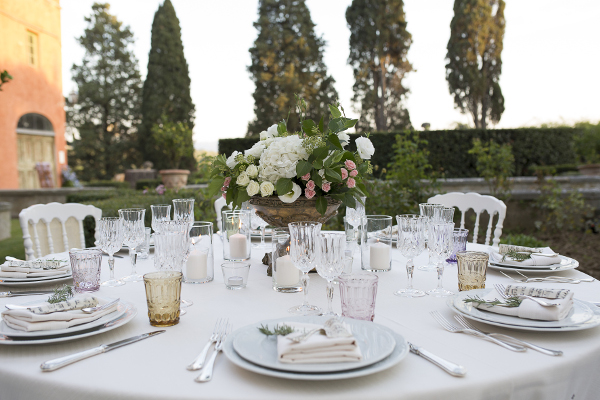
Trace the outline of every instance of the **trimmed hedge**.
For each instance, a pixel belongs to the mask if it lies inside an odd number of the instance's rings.
[[[162,183],[162,179],[144,179],[136,181],[135,189],[138,190],[142,190],[146,189],[153,190]]]
[[[472,129],[462,130],[420,131],[421,137],[429,142],[428,149],[430,153],[429,161],[435,171],[447,178],[478,177],[475,156],[468,153],[472,146],[473,139],[478,138],[485,142],[491,139],[501,144],[506,143],[512,144],[515,161],[515,176],[531,176],[533,172],[531,168],[535,166],[570,164],[575,164],[575,153],[573,147],[574,134],[580,129],[564,127],[565,128],[534,128],[483,130]],[[395,136],[402,132],[390,132],[388,133],[373,133],[370,137],[376,150],[372,160],[373,164],[382,168],[387,168],[393,157],[392,149],[395,143]],[[251,138],[219,139],[219,153],[229,155],[235,150],[242,151],[249,148],[258,141],[258,137]],[[350,149],[355,151],[354,140],[361,135],[353,134]]]
[[[86,187],[113,187],[119,189],[126,189],[130,187],[130,186],[129,182],[122,182],[106,180],[102,180],[100,181],[92,181],[84,183],[85,188]]]

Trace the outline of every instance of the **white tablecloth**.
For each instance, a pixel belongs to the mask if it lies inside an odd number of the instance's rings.
[[[494,331],[507,333],[543,346],[565,351],[562,357],[552,357],[530,350],[525,353],[516,353],[468,335],[450,333],[442,329],[428,313],[437,310],[450,319],[453,315],[442,298],[398,298],[391,293],[406,284],[405,259],[395,250],[392,272],[380,273],[375,322],[393,329],[413,343],[449,360],[463,365],[469,370],[465,378],[452,377],[418,356],[410,354],[397,366],[380,373],[356,379],[316,382],[287,380],[259,375],[237,367],[221,355],[217,360],[213,381],[201,384],[192,381],[199,372],[189,372],[185,368],[201,350],[219,317],[229,317],[236,329],[261,320],[289,316],[287,309],[302,302],[302,293],[284,294],[273,291],[262,260],[263,252],[254,251],[247,289],[228,291],[223,284],[220,266],[222,255],[220,239],[215,238],[215,281],[199,285],[183,284],[182,297],[195,302],[177,326],[167,328],[167,333],[77,363],[50,373],[42,373],[38,365],[44,361],[154,330],[149,324],[143,283],[132,283],[116,288],[101,288],[98,294],[109,297],[120,297],[138,306],[138,315],[127,325],[103,334],[69,342],[32,346],[0,346],[0,400],[27,399],[93,400],[98,399],[307,399],[490,399],[599,399],[600,381],[596,376],[600,366],[600,328],[577,332],[545,333],[511,331],[490,327]],[[582,300],[600,301],[600,282],[576,284],[534,284],[549,287],[568,286]],[[326,307],[325,281],[316,274],[311,274],[309,298],[311,303]],[[436,272],[415,271],[414,287],[426,290],[436,285]],[[457,291],[457,267],[446,267],[443,286]],[[130,272],[129,257],[116,261],[116,276],[125,276]],[[509,283],[508,279],[489,269],[486,284]],[[153,259],[138,262],[138,271],[143,273],[153,270]],[[107,258],[103,257],[102,279],[108,278]],[[578,270],[559,273],[571,277],[584,277]],[[340,311],[339,294],[336,287],[334,303],[336,311]],[[425,264],[427,257],[426,251],[416,260],[416,265]],[[20,298],[0,299],[0,305],[17,302]],[[360,270],[360,258],[357,254],[354,264],[354,271]],[[483,247],[469,244],[470,250]]]

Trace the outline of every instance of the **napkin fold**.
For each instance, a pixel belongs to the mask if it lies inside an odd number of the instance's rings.
[[[551,265],[561,263],[561,259],[558,255],[552,256],[546,256],[531,254],[531,258],[521,261],[517,261],[507,256],[504,259],[504,254],[509,250],[514,250],[520,252],[533,252],[545,254],[556,254],[550,247],[540,248],[532,248],[516,246],[510,246],[500,245],[500,252],[490,251],[490,260],[495,263],[502,263],[517,266],[534,268],[538,267],[542,268]]]
[[[58,276],[67,274],[70,270],[68,265],[64,265],[60,267],[51,269],[46,269],[36,268],[24,266],[16,266],[10,265],[7,261],[7,263],[0,265],[0,278],[16,278],[23,279],[39,277]]]
[[[506,289],[506,294],[510,296],[525,295],[543,298],[547,303],[559,304],[555,307],[544,307],[532,300],[524,298],[518,307],[511,307],[493,306],[482,304],[475,306],[479,309],[495,313],[527,319],[547,321],[557,321],[566,318],[570,312],[573,306],[573,294],[570,290],[562,289],[558,290],[538,289],[530,287],[508,285]],[[482,297],[485,301],[504,300],[496,291],[492,290],[487,295]]]
[[[362,360],[362,354],[354,336],[347,337],[329,338],[318,333],[313,335],[306,340],[300,343],[294,343],[288,338],[300,335],[308,331],[321,327],[322,325],[297,323],[288,323],[296,331],[286,336],[277,336],[277,344],[278,358],[280,362],[294,364],[307,363],[328,363],[351,362],[357,362]]]
[[[80,309],[56,312],[48,314],[37,314],[27,309],[11,310],[6,310],[1,313],[2,320],[12,329],[29,332],[40,331],[49,331],[65,329],[75,326],[92,322],[100,318],[117,310],[118,303],[106,309],[89,314],[84,313]],[[85,303],[90,304],[94,302],[101,305],[112,300],[98,299],[90,295],[80,295],[69,301],[77,300],[80,304]]]

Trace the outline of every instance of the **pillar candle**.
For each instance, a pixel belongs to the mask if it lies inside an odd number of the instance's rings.
[[[244,234],[236,233],[229,238],[230,252],[230,257],[233,259],[248,259],[247,248],[247,238]]]
[[[390,269],[390,246],[381,242],[377,242],[370,245],[370,265],[371,269],[386,270]]]
[[[275,274],[275,278],[277,285],[286,286],[291,286],[299,282],[300,272],[294,265],[289,254],[276,259]]]
[[[207,276],[208,252],[204,251],[204,252],[194,249],[195,250],[191,251],[187,261],[186,268],[187,275],[186,278],[190,280],[198,280],[205,279]]]

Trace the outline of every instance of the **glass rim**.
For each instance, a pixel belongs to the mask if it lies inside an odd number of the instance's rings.
[[[96,255],[100,254],[101,255],[103,253],[102,249],[98,248],[92,248],[82,249],[74,248],[69,250],[69,255],[73,254],[74,255],[86,255],[84,254],[92,255]]]
[[[146,209],[142,208],[127,208],[125,209],[119,209],[118,212],[137,212],[146,211]]]
[[[396,219],[402,218],[411,219],[424,219],[428,218],[428,217],[418,214],[398,214],[400,215],[396,215]]]
[[[296,227],[297,226],[318,226],[323,224],[317,221],[296,221],[298,222],[294,222],[288,223],[288,227],[292,226]]]
[[[155,280],[161,280],[183,278],[183,273],[179,271],[169,270],[162,270],[160,271],[155,271],[149,272],[143,275],[144,282],[148,281]],[[158,277],[161,276],[162,274],[162,277]]]
[[[112,221],[121,220],[121,218],[119,217],[101,217],[99,221]]]
[[[460,251],[456,253],[456,256],[467,257],[478,257],[485,258],[489,259],[489,254],[485,252],[479,251]]]
[[[173,205],[169,204],[152,204],[151,207],[170,207]]]
[[[188,198],[184,199],[173,199],[172,202],[184,202],[195,201],[195,198]]]
[[[468,235],[469,230],[465,228],[454,228],[453,232],[457,233],[455,232],[461,233],[461,234],[466,232]]]
[[[195,227],[204,227],[208,226],[213,227],[213,222],[207,221],[194,221],[192,224],[192,228]]]
[[[358,272],[358,273],[347,274],[343,274],[338,277],[338,280],[345,283],[355,281],[361,280],[365,282],[378,282],[379,278],[379,276],[371,273],[362,272]]]
[[[362,217],[364,218],[374,220],[392,220],[393,217],[388,215],[366,215]]]

